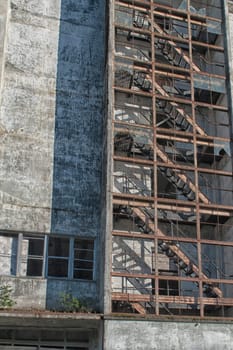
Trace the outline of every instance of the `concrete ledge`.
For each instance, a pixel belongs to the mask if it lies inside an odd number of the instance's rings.
[[[100,321],[103,315],[99,314],[83,313],[69,313],[55,312],[36,310],[0,310],[0,327],[10,327],[51,328],[61,328],[65,327],[72,328],[84,328],[99,329]]]

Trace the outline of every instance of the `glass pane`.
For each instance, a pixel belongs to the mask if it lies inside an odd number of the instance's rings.
[[[51,256],[55,256],[68,257],[69,255],[69,239],[67,238],[49,237],[48,251],[48,255]]]
[[[88,261],[78,260],[74,260],[74,268],[77,269],[83,269],[92,270],[93,268],[93,261]]]
[[[74,270],[74,278],[77,279],[92,280],[93,278],[93,271],[83,270]]]
[[[55,277],[68,277],[68,260],[64,259],[49,258],[48,261],[48,276]]]
[[[44,248],[44,239],[42,238],[32,238],[24,237],[24,239],[29,241],[28,254],[31,255],[43,256]]]
[[[93,250],[85,250],[75,249],[74,254],[75,259],[92,260],[93,260],[93,256],[94,254]]]
[[[27,264],[27,276],[42,276],[43,260],[35,259],[30,259],[29,257]]]
[[[94,242],[93,240],[79,239],[75,239],[74,243],[74,247],[79,249],[79,250],[83,249],[92,250],[94,249]]]

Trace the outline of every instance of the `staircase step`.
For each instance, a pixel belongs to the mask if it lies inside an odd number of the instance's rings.
[[[144,307],[139,303],[134,302],[130,304],[132,305],[131,306],[140,314],[146,314],[146,311]]]
[[[201,275],[198,266],[193,263],[190,259],[177,245],[169,243],[170,242],[165,242],[168,246],[171,251],[182,261],[186,264],[187,267],[192,266],[192,273],[195,273],[197,277],[198,276],[202,277],[202,278],[207,280],[209,279],[202,271]],[[135,215],[139,217],[142,221],[144,221],[149,228],[154,232],[155,228],[154,229],[154,224],[150,218],[139,208],[133,208],[132,211]],[[211,284],[207,284],[211,287],[211,289],[217,297],[222,297],[222,292],[220,288],[211,285]],[[166,236],[159,228],[157,233],[161,236]]]

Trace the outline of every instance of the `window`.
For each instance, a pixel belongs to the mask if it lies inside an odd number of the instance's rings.
[[[23,245],[27,247],[27,254],[26,275],[29,276],[38,276],[38,277],[43,275],[43,266],[44,246],[44,238],[42,237],[24,237],[23,240]]]
[[[50,237],[48,243],[48,262],[47,275],[50,277],[64,277],[78,279],[89,280],[93,280],[94,254],[94,240],[90,239],[81,239],[53,237]]]
[[[69,265],[69,242],[69,238],[67,238],[49,237],[48,248],[48,276],[57,277],[68,277]]]
[[[43,277],[46,275],[50,277],[76,279],[89,280],[93,280],[94,262],[94,240],[70,237],[30,235],[32,236],[20,233],[18,234],[2,234],[0,238],[0,265],[2,266],[1,273],[3,275],[11,275],[37,277]]]
[[[89,240],[75,239],[74,244],[74,263],[73,276],[74,278],[81,279],[92,280],[93,278],[94,248],[94,242],[93,240]]]

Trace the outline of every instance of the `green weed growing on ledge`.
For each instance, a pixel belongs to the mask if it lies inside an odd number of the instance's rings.
[[[91,310],[82,302],[77,298],[70,293],[61,293],[59,300],[60,306],[61,306],[61,310],[65,312],[79,312],[81,313],[89,312],[93,311]]]
[[[12,298],[11,296],[12,290],[10,286],[8,285],[0,285],[0,308],[11,308],[15,303]]]

